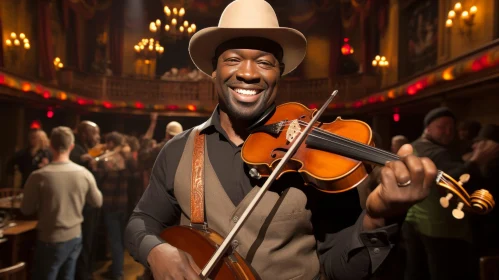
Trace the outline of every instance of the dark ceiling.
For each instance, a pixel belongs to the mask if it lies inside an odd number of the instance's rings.
[[[278,17],[281,26],[302,27],[309,25],[311,21],[316,21],[322,18],[326,18],[333,8],[334,4],[342,0],[267,0],[273,7]],[[155,4],[157,11],[163,6],[167,5],[171,7],[178,7],[183,6],[186,10],[186,18],[199,22],[200,27],[207,26],[213,26],[217,25],[220,16],[227,5],[234,0],[154,0]],[[262,1],[260,0],[252,0],[255,1]]]

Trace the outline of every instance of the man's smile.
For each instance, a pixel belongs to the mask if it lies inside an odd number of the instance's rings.
[[[248,103],[252,103],[257,101],[261,92],[264,90],[260,87],[236,86],[229,86],[229,89],[231,93],[235,98],[237,100],[240,102]]]

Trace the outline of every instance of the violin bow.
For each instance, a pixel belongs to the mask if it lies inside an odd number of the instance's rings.
[[[248,217],[255,208],[278,175],[284,166],[302,143],[318,119],[326,109],[339,91],[335,90],[302,132],[300,133],[284,156],[270,175],[261,188],[240,217],[238,221],[232,229],[227,235],[223,242],[202,270],[200,275],[201,279],[205,279],[211,272],[215,266],[221,259],[227,250],[230,244]]]

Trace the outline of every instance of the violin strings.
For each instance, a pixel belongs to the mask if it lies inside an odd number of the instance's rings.
[[[348,142],[351,144],[364,147],[364,148],[384,155],[395,160],[399,160],[399,157],[396,155],[383,150],[378,148],[363,144],[347,138],[346,137],[342,137],[340,136],[323,129],[319,128],[315,128],[316,131],[321,132],[326,135],[335,138]],[[303,123],[301,124],[306,124],[305,122],[301,121],[299,121]]]
[[[351,140],[347,138],[341,137],[324,130],[318,128],[314,128],[312,132],[318,132],[324,135],[327,139],[315,136],[320,139],[334,143],[351,149],[355,148],[356,151],[366,153],[374,157],[375,156],[382,157],[386,161],[394,160],[398,160],[400,158],[393,154],[384,151],[380,149],[376,148]],[[331,138],[337,139],[341,142],[333,141],[327,138]],[[371,158],[376,162],[377,162],[376,158]],[[351,147],[346,144],[348,144],[354,147]],[[345,144],[340,143],[343,142]]]
[[[329,139],[318,136],[311,133],[310,136],[332,143],[361,152],[367,153],[372,156],[379,156],[376,154],[381,154],[388,157],[384,159],[387,161],[392,160],[398,160],[401,158],[396,155],[375,147],[368,146],[344,137],[338,136],[328,131],[324,130],[320,128],[314,128],[312,132],[318,132],[322,134],[327,137],[336,138],[343,141],[354,145],[354,147],[349,147],[348,145]],[[444,177],[441,177],[440,180],[449,186],[453,184]],[[302,124],[306,124],[306,122],[298,121]],[[368,151],[363,151],[362,149],[366,149]]]
[[[360,150],[353,147],[352,148],[344,144],[333,141],[316,135],[310,134],[310,136],[323,140],[329,142],[337,144],[351,149],[354,149],[361,152]],[[447,185],[449,186],[453,186],[452,182],[448,181],[445,177],[441,177],[440,180],[441,181]],[[376,156],[374,154],[370,153],[370,155]],[[383,165],[385,164],[380,164]],[[455,189],[454,187],[453,190]],[[375,162],[374,160],[373,162]]]
[[[317,127],[314,127],[313,131],[321,132],[327,136],[333,137],[353,145],[360,146],[368,150],[371,150],[376,153],[382,154],[391,159],[392,160],[397,160],[401,159],[398,156],[378,148],[363,144],[344,137],[339,136],[330,132]],[[303,121],[298,120],[299,124],[307,125],[307,123]]]
[[[377,155],[369,151],[365,151],[356,147],[349,146],[349,145],[319,136],[318,135],[310,134],[310,136],[325,141],[335,144],[341,148],[338,150],[341,150],[347,153],[350,152],[354,151],[353,155],[358,157],[367,159],[375,163],[377,163],[383,166],[385,162],[389,160],[390,159],[384,159],[384,161],[382,161],[383,159]]]

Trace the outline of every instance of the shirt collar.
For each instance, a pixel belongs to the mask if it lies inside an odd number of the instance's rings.
[[[210,129],[215,129],[217,132],[226,134],[224,133],[226,132],[222,129],[220,121],[220,116],[219,108],[218,104],[209,119],[201,125],[200,129],[200,133],[206,134],[209,133]]]
[[[225,130],[222,128],[220,119],[220,115],[219,106],[217,105],[210,118],[204,123],[200,126],[200,133],[205,134],[211,134],[215,132],[216,132],[220,135],[220,139],[222,139],[228,142],[235,147],[238,147],[233,143],[230,140]],[[242,147],[242,143],[241,145],[239,147]]]

